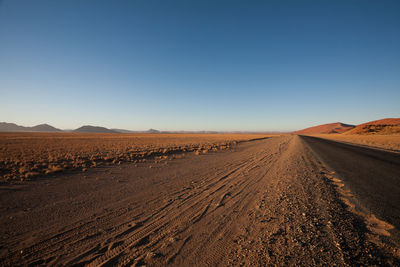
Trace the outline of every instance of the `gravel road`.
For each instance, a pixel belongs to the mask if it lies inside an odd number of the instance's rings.
[[[0,266],[30,265],[80,265],[99,266],[103,265],[166,266],[234,266],[297,265],[308,266],[399,265],[399,261],[392,252],[399,253],[370,240],[372,235],[363,217],[350,211],[332,178],[336,175],[356,188],[361,186],[343,178],[352,176],[352,171],[333,163],[338,160],[329,156],[323,156],[325,147],[314,140],[294,135],[289,135],[261,140],[242,143],[229,150],[197,155],[188,152],[174,159],[91,169],[84,173],[76,172],[63,173],[15,185],[0,185]],[[379,159],[371,159],[366,164],[373,170]],[[398,209],[389,208],[389,216],[397,216]],[[358,173],[365,163],[359,162],[354,171]],[[399,195],[386,194],[389,202]],[[348,161],[356,156],[352,154],[342,159]],[[398,190],[398,179],[393,178],[396,185],[392,190]],[[360,203],[367,202],[360,193]],[[394,228],[391,232],[395,237],[398,230]]]

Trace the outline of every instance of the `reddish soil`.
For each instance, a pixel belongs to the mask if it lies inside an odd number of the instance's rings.
[[[325,124],[312,127],[297,131],[296,134],[326,134],[343,133],[348,131],[354,128],[354,126],[352,125],[345,124],[338,122],[335,123]]]
[[[151,159],[144,162],[126,163],[116,166],[103,166],[91,169],[84,173],[78,171],[53,174],[30,181],[24,181],[19,184],[4,184],[0,186],[0,266],[33,265],[71,265],[172,266],[295,266],[359,266],[400,265],[398,259],[372,241],[364,219],[348,209],[332,180],[336,175],[316,157],[311,148],[300,137],[287,135],[279,137],[238,144],[229,150],[211,151],[207,154],[181,153],[182,157],[163,161]]]
[[[389,118],[385,119],[377,120],[358,125],[353,129],[345,133],[348,134],[382,134],[386,135],[391,134],[396,134],[400,133],[400,118]]]
[[[273,136],[258,134],[117,134],[107,133],[103,134],[93,133],[0,133],[0,182],[16,182],[35,178],[37,176],[72,170],[80,170],[85,171],[89,168],[98,167],[104,165],[116,165],[126,162],[136,163],[145,161],[150,158],[158,160],[164,160],[184,152],[196,151],[197,155],[219,150],[228,149],[240,142]]]

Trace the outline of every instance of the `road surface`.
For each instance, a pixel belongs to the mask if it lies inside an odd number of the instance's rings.
[[[371,212],[391,224],[400,230],[400,153],[394,153],[371,148],[362,147],[309,136],[302,136],[308,145],[320,156],[323,161],[336,171],[338,176],[342,178],[346,185],[355,196],[366,212]]]
[[[398,265],[399,261],[369,239],[369,234],[363,218],[349,211],[338,195],[336,187],[327,176],[334,164],[328,166],[318,157],[324,146],[306,138],[291,135],[239,144],[231,150],[198,155],[189,153],[180,158],[158,162],[150,161],[143,163],[91,169],[87,173],[70,172],[16,185],[0,185],[0,265],[7,266],[32,264],[105,266],[109,265],[160,266],[208,266],[323,265]]]

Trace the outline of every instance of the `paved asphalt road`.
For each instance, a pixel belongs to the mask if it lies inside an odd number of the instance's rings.
[[[307,136],[301,136],[301,137],[323,161],[336,171],[340,178],[344,180],[345,184],[352,192],[363,207],[375,214],[380,218],[395,226],[396,229],[400,229],[400,154],[337,142],[330,140]]]

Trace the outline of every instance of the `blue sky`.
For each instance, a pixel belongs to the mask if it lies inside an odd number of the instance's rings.
[[[338,121],[355,124],[387,117],[400,117],[400,1],[150,1],[146,0],[128,1],[36,1],[2,0],[0,6],[0,120],[30,126],[45,122],[63,129],[76,128],[84,124],[139,130],[154,128],[162,130],[244,130],[256,131],[277,130],[294,130],[318,124]]]

